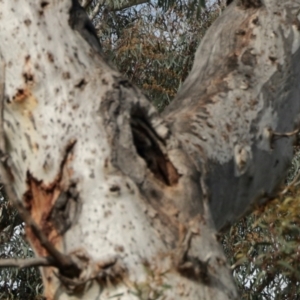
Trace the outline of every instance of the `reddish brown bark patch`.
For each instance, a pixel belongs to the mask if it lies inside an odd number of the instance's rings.
[[[58,197],[60,193],[59,188],[55,185],[46,186],[39,180],[35,179],[28,171],[27,176],[27,181],[28,189],[24,196],[24,201],[27,208],[33,219],[43,232],[54,245],[58,242],[58,234],[53,226],[49,220],[49,215],[52,209],[52,207]],[[26,231],[27,236],[31,242],[38,254],[42,256],[46,256],[47,254],[46,250],[42,247],[28,226],[27,225]]]
[[[60,169],[58,174],[52,183],[45,185],[43,181],[36,178],[29,172],[27,172],[27,190],[24,195],[24,202],[27,209],[33,219],[39,227],[40,229],[53,244],[55,246],[57,246],[61,239],[56,227],[51,220],[51,215],[54,205],[61,195],[66,193],[71,188],[75,185],[71,182],[72,170],[69,165],[73,159],[73,155],[72,150],[76,142],[74,139],[67,145],[63,159],[61,163]],[[38,240],[27,225],[26,232],[27,236],[34,247],[36,252],[40,255],[43,256],[47,255],[47,251],[43,248]]]

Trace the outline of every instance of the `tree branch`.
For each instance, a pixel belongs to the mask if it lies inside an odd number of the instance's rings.
[[[100,10],[102,6],[105,6],[106,10],[114,12],[123,10],[131,7],[149,2],[149,0],[127,0],[121,1],[117,3],[110,2],[105,4],[105,0],[99,0],[95,6],[92,10],[92,11],[89,15],[92,21],[95,17],[96,17]],[[91,5],[92,1],[86,0],[87,1],[83,1],[81,5],[86,9],[87,7]]]
[[[93,9],[92,11],[89,15],[90,19],[93,20],[99,12],[101,8],[103,5],[103,1],[99,1]]]
[[[80,4],[85,8],[86,8],[91,4],[92,0],[83,0],[83,2],[82,0]]]
[[[17,259],[1,259],[0,262],[0,268],[13,267],[15,267],[20,269],[24,268],[42,266],[56,266],[56,264],[55,259],[54,261],[52,257],[37,257],[37,258]]]
[[[278,1],[265,0],[263,6],[247,8],[254,1],[244,2],[245,6],[238,6],[237,1],[233,2],[213,24],[207,32],[196,53],[193,68],[176,97],[163,113],[198,167],[204,166],[207,171],[203,176],[210,192],[210,208],[217,228],[221,229],[231,224],[249,210],[252,204],[260,203],[275,196],[284,178],[293,154],[293,137],[299,125],[297,119],[300,103],[299,99],[300,61],[299,1]],[[289,32],[289,39],[284,35]],[[265,180],[265,173],[270,177]]]
[[[121,2],[116,5],[111,5],[106,8],[110,11],[120,11],[131,7],[134,6],[142,4],[149,2],[149,0],[126,0],[123,2]]]

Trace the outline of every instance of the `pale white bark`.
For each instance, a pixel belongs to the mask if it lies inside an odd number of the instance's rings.
[[[267,192],[271,191],[281,178],[291,153],[284,154],[292,148],[290,139],[276,141],[273,151],[264,131],[267,126],[276,131],[291,130],[299,110],[299,66],[294,63],[299,57],[299,15],[300,1],[285,1],[280,7],[281,16],[274,14],[273,1],[265,1],[263,8],[247,10],[233,6],[211,30],[199,49],[191,75],[163,119],[139,91],[103,60],[68,23],[71,0],[37,1],[0,0],[0,50],[5,66],[4,126],[8,152],[11,158],[10,168],[16,193],[25,203],[33,218],[57,249],[71,257],[80,266],[81,274],[73,276],[63,270],[56,276],[53,268],[43,268],[46,299],[105,299],[118,295],[118,299],[238,299],[236,291],[222,251],[217,241],[211,215],[219,228],[236,219],[254,199],[260,196],[262,188]],[[262,173],[276,160],[284,160],[270,177],[270,182],[261,183]],[[27,233],[38,256],[48,255],[29,229]],[[248,67],[239,63],[247,53],[245,61],[255,55],[257,63]],[[230,42],[239,38],[238,28],[245,31],[235,47],[226,48]],[[251,176],[255,178],[256,185],[248,184]],[[260,21],[258,30],[254,19],[257,15]],[[229,19],[233,24],[222,29]],[[246,52],[245,44],[253,50]],[[257,130],[252,125],[258,120]],[[249,72],[254,83],[246,76]],[[287,102],[291,109],[284,108]]]

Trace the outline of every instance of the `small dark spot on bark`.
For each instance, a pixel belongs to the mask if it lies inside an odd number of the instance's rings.
[[[257,99],[252,99],[250,102],[251,109],[252,108],[254,108],[258,103]]]
[[[230,124],[227,123],[226,126],[227,131],[230,132],[231,132],[232,128]]]
[[[273,56],[269,56],[269,60],[274,64],[275,62],[276,64],[277,58]]]
[[[245,65],[252,66],[252,67],[256,65],[257,61],[256,60],[256,55],[255,55],[251,53],[252,49],[247,49],[243,54],[241,58],[242,63]]]
[[[112,86],[114,89],[118,89],[120,87],[119,83],[115,82],[114,82]]]
[[[252,21],[253,24],[255,25],[259,25],[259,18],[256,16]]]
[[[102,84],[107,85],[108,83],[108,82],[104,77],[102,80]]]
[[[31,148],[33,148],[32,145],[30,136],[26,133],[25,132],[25,137],[27,141],[29,148],[33,149]]]
[[[115,251],[118,252],[124,252],[124,247],[120,245],[116,245],[115,247]]]
[[[152,189],[150,192],[151,197],[154,199],[159,199],[159,195],[155,189]]]
[[[120,187],[118,185],[115,185],[111,186],[109,190],[112,192],[116,192],[120,191]]]
[[[24,79],[26,84],[31,83],[34,81],[34,78],[32,74],[27,73],[23,73],[23,77]]]
[[[237,35],[245,35],[246,33],[246,31],[242,29],[238,29],[235,33]]]
[[[33,115],[32,114],[31,112],[29,115],[29,118],[32,123],[35,130],[37,129],[36,126],[35,120]]]
[[[23,149],[21,152],[22,159],[25,161],[27,158],[26,153]]]
[[[213,124],[208,121],[206,121],[206,125],[210,128],[214,128]]]
[[[238,55],[234,54],[230,56],[229,56],[227,61],[227,65],[230,71],[231,70],[236,69],[238,66],[238,61],[237,56]]]
[[[249,80],[250,78],[251,80],[251,75],[249,74],[245,74],[245,78]]]
[[[30,19],[25,19],[24,23],[25,23],[26,26],[30,26],[32,22],[31,21]]]
[[[22,98],[23,98],[24,94],[24,89],[19,89],[18,88],[17,93],[13,98],[13,99]]]
[[[109,162],[107,158],[106,158],[104,162],[104,168],[108,168],[108,166]]]
[[[225,266],[226,265],[226,261],[223,261],[225,260],[218,257],[216,257],[216,259],[217,263],[221,266]]]
[[[50,62],[54,62],[54,58],[52,53],[48,52],[47,55],[48,59]]]
[[[111,211],[105,211],[104,213],[104,217],[107,217],[113,214],[112,213]]]
[[[80,80],[78,84],[75,85],[76,88],[83,89],[86,84],[86,83],[85,79],[81,79],[83,80]]]
[[[63,72],[62,76],[64,80],[65,79],[70,79],[71,77],[70,73],[68,72]]]
[[[279,165],[279,160],[277,159],[274,164],[274,168],[277,167],[278,163]]]
[[[49,2],[46,1],[42,1],[41,4],[41,8],[43,8],[43,9],[50,4],[49,3]]]

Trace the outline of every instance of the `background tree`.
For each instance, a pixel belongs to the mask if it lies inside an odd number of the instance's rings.
[[[281,194],[275,199],[246,217],[230,228],[228,232],[222,237],[223,241],[224,249],[231,264],[235,278],[241,293],[242,299],[297,299],[299,294],[299,233],[300,227],[299,186],[299,152],[296,152],[291,169],[288,175],[288,186],[283,188]]]

